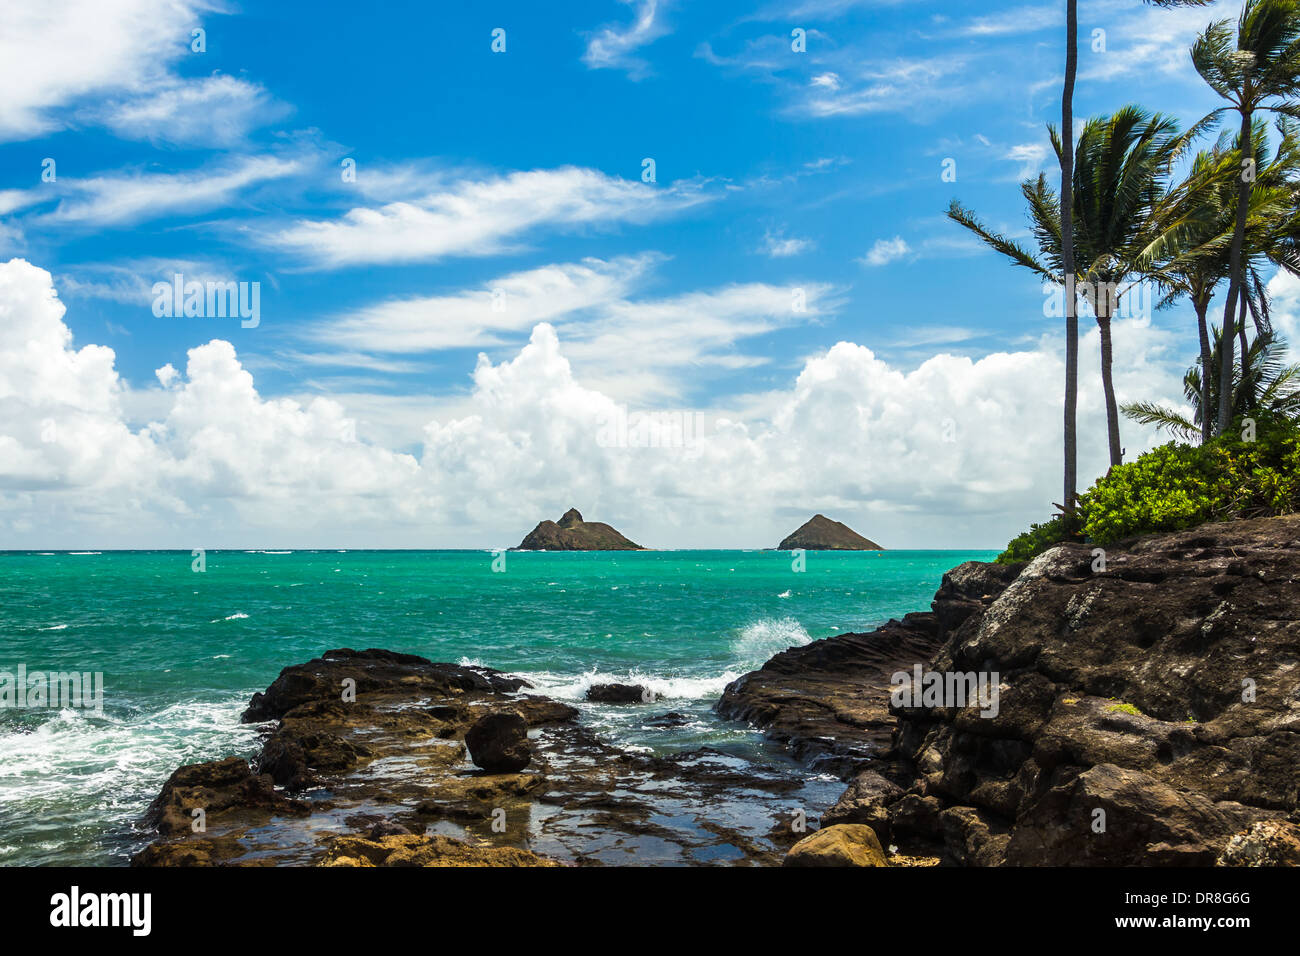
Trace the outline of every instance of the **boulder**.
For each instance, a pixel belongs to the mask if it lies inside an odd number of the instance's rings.
[[[593,684],[587,689],[586,698],[590,702],[609,703],[654,703],[658,698],[654,692],[642,685],[636,684],[612,683]]]
[[[872,827],[879,839],[884,841],[889,839],[887,806],[903,797],[904,790],[874,771],[865,771],[857,776],[836,803],[821,816],[821,826],[826,827],[842,824],[865,824]]]
[[[783,866],[794,867],[881,867],[889,865],[874,831],[869,826],[857,824],[840,824],[818,830],[796,843],[788,852],[783,861]]]
[[[489,773],[515,773],[527,767],[531,761],[532,754],[527,735],[528,725],[523,716],[514,710],[501,710],[486,714],[473,724],[465,734],[465,742],[472,762]]]

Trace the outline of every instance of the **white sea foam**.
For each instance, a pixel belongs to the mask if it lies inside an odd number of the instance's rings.
[[[217,623],[221,621],[227,621],[248,619],[249,615],[243,612],[237,612],[226,617],[218,619],[214,619],[211,623]]]
[[[718,676],[688,676],[666,677],[645,673],[635,668],[622,674],[594,669],[580,675],[545,672],[519,672],[519,675],[533,684],[536,692],[544,696],[570,700],[584,700],[588,689],[593,685],[611,683],[635,684],[649,688],[659,699],[701,699],[718,697],[727,684],[741,676],[741,672],[729,670]]]
[[[537,693],[562,699],[583,700],[590,686],[607,683],[637,684],[647,688],[661,699],[706,699],[718,697],[727,685],[749,671],[758,667],[776,653],[789,647],[810,643],[811,637],[798,621],[788,617],[780,619],[760,619],[743,628],[731,643],[731,653],[737,663],[714,675],[687,675],[665,676],[647,672],[635,667],[620,673],[594,668],[580,675],[562,674],[546,671],[518,673],[535,686]],[[463,658],[461,664],[479,663]]]
[[[805,645],[811,641],[811,637],[803,626],[794,618],[787,617],[779,619],[762,619],[747,625],[732,644],[732,654],[749,670],[762,665],[775,654],[790,647]]]

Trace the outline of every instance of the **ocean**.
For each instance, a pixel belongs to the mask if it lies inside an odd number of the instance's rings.
[[[911,611],[927,609],[944,572],[965,560],[989,560],[994,551],[809,552],[799,573],[788,551],[510,552],[502,558],[482,551],[265,551],[185,552],[0,552],[0,688],[6,673],[73,672],[103,675],[103,708],[0,707],[0,864],[124,865],[145,840],[137,820],[172,770],[182,764],[255,751],[255,728],[237,722],[252,693],[266,688],[282,668],[339,647],[392,649],[442,661],[481,664],[524,677],[546,695],[578,704],[586,724],[621,747],[659,754],[708,746],[744,757],[766,751],[760,735],[738,723],[719,720],[710,710],[725,685],[781,650],[846,631],[864,631]],[[666,699],[649,707],[686,713],[690,722],[669,730],[645,727],[646,708],[583,703],[589,684],[614,680],[646,684]]]

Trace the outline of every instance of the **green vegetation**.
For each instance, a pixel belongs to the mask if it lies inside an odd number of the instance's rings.
[[[1080,514],[1086,541],[1104,546],[1140,534],[1187,529],[1206,522],[1287,514],[1300,511],[1300,421],[1261,413],[1257,418],[1239,419],[1231,431],[1200,446],[1173,442],[1151,451],[1131,463],[1114,468],[1080,498]],[[998,561],[1006,564],[1028,560],[1060,542],[1084,539],[1068,533],[1062,516],[1036,526],[1013,540]]]

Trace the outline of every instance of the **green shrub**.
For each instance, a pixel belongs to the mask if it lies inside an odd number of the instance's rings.
[[[1255,416],[1253,437],[1241,421],[1231,431],[1203,446],[1172,443],[1159,447],[1130,463],[1113,468],[1079,499],[1079,510],[1087,540],[1103,546],[1139,534],[1183,530],[1206,522],[1294,513],[1300,509],[1300,423],[1288,418],[1275,418],[1260,414]],[[1070,537],[1060,516],[1015,538],[998,560],[1004,563],[1027,560]]]
[[[1063,517],[1058,515],[1044,524],[1033,524],[1029,531],[1022,533],[1010,542],[1004,552],[996,559],[997,563],[1011,564],[1027,561],[1053,546],[1069,538]]]

